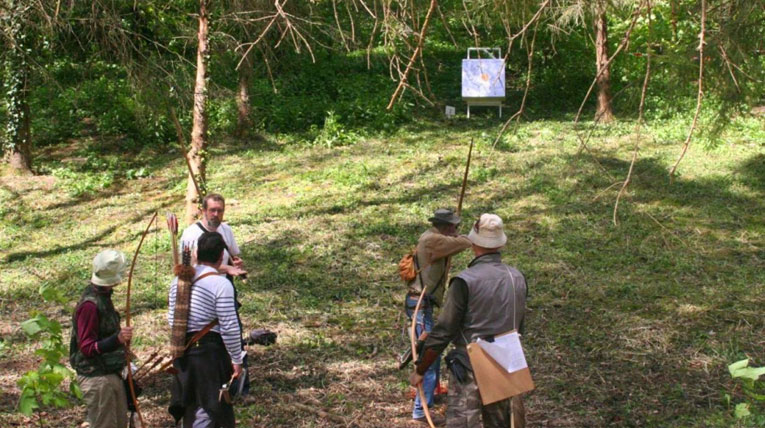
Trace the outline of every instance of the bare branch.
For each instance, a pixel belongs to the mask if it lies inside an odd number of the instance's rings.
[[[531,77],[533,62],[534,49],[538,26],[538,20],[534,27],[533,35],[530,46],[528,49],[527,58],[528,66],[524,93],[521,104],[517,112],[510,117],[505,123],[498,134],[492,146],[492,151],[510,123],[515,119],[519,122],[522,114],[523,114],[527,97],[530,86]],[[512,43],[511,39],[510,43]]]
[[[620,200],[626,192],[627,188],[631,182],[634,166],[636,162],[638,154],[641,136],[640,132],[644,123],[644,108],[648,84],[650,79],[651,67],[652,43],[653,39],[652,34],[652,29],[651,6],[650,0],[646,0],[646,13],[648,21],[648,41],[646,49],[646,69],[642,88],[638,114],[638,122],[636,126],[636,130],[635,145],[631,161],[627,175],[616,198],[613,211],[613,222],[616,227],[618,224],[618,218],[617,216]]]
[[[694,131],[696,127],[702,104],[703,94],[703,81],[704,59],[704,51],[706,27],[706,0],[701,0],[701,31],[699,35],[699,44],[698,48],[699,52],[699,75],[698,82],[697,103],[694,116],[680,155],[670,172],[670,183],[672,183],[678,166],[687,152]]]
[[[410,71],[411,71],[413,65],[417,58],[421,53],[426,32],[432,15],[437,5],[437,0],[431,0],[430,6],[426,15],[426,17],[419,35],[417,47],[411,57],[397,88],[396,88],[386,109],[390,110],[403,89]]]

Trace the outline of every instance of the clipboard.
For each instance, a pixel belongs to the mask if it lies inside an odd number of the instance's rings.
[[[470,360],[483,405],[486,405],[509,398],[534,389],[534,384],[528,367],[509,373],[476,343],[471,343],[467,345],[468,356]],[[515,332],[514,330],[498,336],[501,336]]]

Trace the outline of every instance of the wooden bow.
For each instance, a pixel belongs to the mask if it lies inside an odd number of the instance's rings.
[[[157,212],[155,212],[143,233],[133,256],[128,276],[128,280],[126,298],[126,307],[125,311],[126,315],[126,326],[129,327],[131,322],[130,301],[132,281],[133,274],[138,255],[146,236],[148,233],[157,216]],[[132,401],[139,419],[140,425],[143,428],[145,425],[139,408],[139,404],[135,393],[135,389],[133,381],[133,376],[131,366],[131,360],[130,341],[125,344],[126,351],[127,377],[131,398]]]
[[[427,288],[421,281],[422,290],[419,297],[412,316],[411,331],[410,338],[412,353],[412,359],[416,362],[418,358],[416,346],[416,326],[417,314],[419,310]],[[469,151],[461,189],[456,213],[457,217],[461,214],[462,206],[466,189],[468,175],[473,146],[472,138]],[[431,417],[422,385],[421,383],[418,387],[418,391],[426,418],[431,428],[436,428]],[[448,283],[448,275],[451,265],[451,257],[447,257],[444,280]]]

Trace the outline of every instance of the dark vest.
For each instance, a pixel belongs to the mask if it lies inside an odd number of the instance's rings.
[[[96,305],[98,313],[98,340],[104,339],[120,331],[120,317],[114,308],[111,298],[111,293],[97,293],[93,285],[89,284],[85,289],[78,304],[73,317],[70,345],[70,364],[77,374],[87,377],[101,376],[109,374],[120,374],[126,363],[124,346],[113,351],[91,357],[87,357],[80,351],[77,334],[78,328],[76,316],[77,310],[84,302],[91,302]]]
[[[457,275],[467,283],[468,289],[468,303],[462,326],[462,332],[455,340],[455,344],[463,345],[467,342],[475,342],[477,338],[497,335],[520,327],[524,317],[527,286],[523,275],[516,269],[502,263],[500,253],[483,255],[473,260],[468,268]]]

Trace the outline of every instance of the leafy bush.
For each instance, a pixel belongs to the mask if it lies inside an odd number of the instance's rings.
[[[61,408],[69,406],[71,402],[71,397],[81,398],[82,394],[74,379],[74,372],[60,362],[68,356],[68,349],[63,340],[62,328],[59,322],[48,318],[40,313],[35,313],[31,319],[23,322],[20,326],[23,332],[31,339],[41,343],[41,347],[34,353],[43,358],[38,368],[27,372],[18,380],[18,384],[22,391],[19,400],[18,407],[20,412],[28,416],[35,411],[45,407]],[[48,283],[40,287],[40,294],[44,300],[63,303],[64,299],[61,292]],[[68,391],[63,389],[62,385],[66,379],[70,380]]]
[[[123,138],[123,145],[129,148],[166,141],[175,137],[174,130],[168,120],[152,110],[148,100],[141,98],[141,94],[135,91],[126,77],[124,67],[98,61],[81,64],[72,64],[65,61],[58,61],[52,66],[53,76],[57,79],[58,85],[34,85],[30,99],[32,133],[36,143],[42,145],[53,144],[85,134],[97,134],[101,136],[113,136]]]
[[[330,148],[338,146],[343,146],[353,144],[359,137],[358,135],[348,131],[338,122],[338,118],[334,111],[328,111],[322,128],[320,129],[313,124],[311,128],[311,133],[316,135],[313,139],[313,144],[321,145]]]
[[[765,402],[765,384],[758,381],[761,376],[765,375],[765,367],[749,367],[749,358],[730,364],[728,367],[729,372],[733,378],[739,380],[744,394],[751,401],[738,403],[735,407],[734,412],[735,419],[751,419],[759,426],[765,425],[765,413],[762,413],[762,407]],[[730,395],[725,394],[729,404],[731,399]]]

